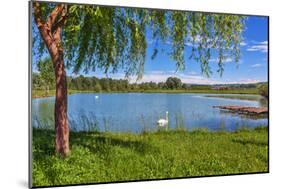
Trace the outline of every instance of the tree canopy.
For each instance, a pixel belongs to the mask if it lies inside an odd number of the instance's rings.
[[[146,52],[148,44],[147,32],[151,30],[152,38],[156,43],[152,58],[158,54],[157,41],[171,44],[172,48],[165,50],[175,62],[177,70],[181,70],[185,69],[186,63],[186,59],[193,59],[200,63],[202,72],[208,76],[212,73],[209,64],[212,55],[217,59],[218,67],[218,72],[223,73],[224,61],[228,56],[238,62],[240,55],[239,47],[242,40],[242,32],[244,28],[245,17],[239,15],[217,14],[181,11],[155,10],[139,8],[130,8],[108,7],[96,5],[59,4],[43,2],[37,2],[33,7],[35,17],[34,22],[37,22],[39,18],[42,24],[50,23],[50,35],[54,35],[58,26],[63,26],[62,33],[62,40],[60,45],[64,51],[64,57],[67,67],[76,73],[82,71],[86,72],[100,69],[107,73],[114,73],[120,69],[124,71],[127,77],[133,75],[137,75],[139,79],[143,75]],[[47,50],[35,24],[33,23],[33,52],[37,55],[43,55]],[[183,55],[185,50],[188,45],[192,46],[192,52],[188,58]],[[52,13],[60,11],[57,16],[52,17]]]
[[[176,77],[169,77],[168,79],[167,77],[166,84],[167,88],[172,89],[178,89],[182,88],[182,83],[180,79]]]
[[[38,61],[37,66],[40,73],[40,78],[44,86],[45,86],[48,91],[50,87],[54,86],[55,80],[53,65],[52,60],[49,58],[45,58],[43,59]]]
[[[266,98],[268,99],[269,95],[269,90],[268,83],[263,83],[258,85],[258,90],[260,94],[261,95]]]

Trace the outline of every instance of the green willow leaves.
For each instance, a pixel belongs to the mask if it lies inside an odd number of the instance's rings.
[[[187,65],[188,59],[193,59],[200,63],[202,71],[206,76],[210,76],[212,72],[209,64],[212,56],[217,60],[218,68],[218,72],[222,74],[224,69],[224,63],[227,58],[231,58],[238,63],[240,56],[240,44],[243,40],[242,35],[244,28],[245,17],[237,15],[232,15],[205,13],[177,11],[155,10],[146,9],[107,7],[92,5],[71,5],[67,5],[67,17],[62,33],[64,56],[67,67],[77,73],[81,71],[87,72],[99,69],[104,71],[104,73],[115,73],[120,69],[125,72],[126,76],[137,75],[139,80],[142,76],[144,71],[144,66],[148,44],[148,41],[154,44],[154,50],[151,57],[155,59],[159,50],[159,42],[166,44],[170,44],[171,48],[165,49],[165,53],[169,54],[171,59],[175,61],[177,70],[184,70]],[[43,42],[38,35],[38,31],[33,26],[34,46],[40,54],[44,54],[44,46]],[[45,19],[55,5],[48,3],[40,3],[42,6],[42,10]],[[189,57],[185,57],[185,51],[189,45],[192,49]]]

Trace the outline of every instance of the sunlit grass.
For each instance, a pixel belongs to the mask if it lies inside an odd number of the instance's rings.
[[[169,131],[148,132],[144,132],[140,134],[126,133],[96,132],[71,132],[70,140],[71,148],[71,155],[64,159],[54,154],[54,131],[50,130],[33,129],[33,186],[43,186],[73,184],[107,182],[166,178],[230,174],[260,172],[268,172],[268,132],[267,127],[260,127],[252,130],[246,128],[233,132],[225,132],[223,131],[213,132],[201,129],[192,131],[187,131],[181,128]]]

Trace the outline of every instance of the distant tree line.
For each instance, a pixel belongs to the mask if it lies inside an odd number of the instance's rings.
[[[187,89],[192,86],[182,83],[180,79],[175,77],[171,77],[167,78],[166,82],[158,82],[160,83],[152,82],[135,83],[131,83],[126,79],[116,79],[108,78],[86,77],[82,75],[76,77],[67,77],[67,81],[68,89],[73,90],[86,91],[86,90],[98,92],[130,91],[155,90],[166,89],[164,90],[172,89],[170,90],[177,89]],[[40,73],[32,73],[32,88],[35,90],[55,90],[55,79],[50,79]]]
[[[248,89],[258,89],[259,93],[264,97],[268,97],[268,84],[265,82],[261,83],[249,84],[232,84],[210,85],[205,85],[189,84],[183,83],[179,78],[175,77],[168,77],[165,82],[157,82],[130,83],[127,79],[98,78],[96,77],[86,77],[82,75],[76,77],[67,77],[67,84],[68,89],[73,90],[85,91],[106,92],[111,92],[118,91],[122,92],[131,91],[159,90],[185,90],[189,89],[196,90],[208,90],[212,89],[215,90]],[[55,90],[55,79],[53,66],[51,60],[48,58],[38,61],[37,67],[38,73],[32,73],[32,88],[35,90],[44,90],[47,94],[51,90]]]
[[[253,89],[257,88],[259,92],[262,96],[267,97],[268,95],[268,83],[248,84],[220,85],[203,85],[189,84],[183,83],[179,78],[175,77],[168,77],[166,82],[157,82],[129,83],[129,81],[125,79],[100,78],[94,77],[86,77],[81,75],[77,77],[67,77],[67,81],[68,89],[72,90],[87,91],[103,92],[126,91],[133,91],[156,90],[186,90],[190,89],[195,90],[209,90],[213,89],[218,90],[222,90],[249,89]],[[32,73],[32,88],[35,90],[46,90],[46,91],[55,89],[55,79],[49,76],[43,72],[38,73]]]
[[[268,83],[246,84],[239,84],[217,85],[205,85],[189,84],[183,83],[179,78],[175,77],[168,77],[165,82],[149,82],[135,83],[131,83],[126,79],[99,78],[95,77],[86,77],[81,75],[76,77],[67,77],[67,81],[68,89],[73,90],[85,91],[106,92],[113,92],[117,91],[119,92],[134,91],[157,90],[189,90],[187,89],[196,90],[224,90],[247,89],[258,89],[259,93],[264,97],[268,97]],[[46,73],[42,72],[44,74],[38,73],[32,73],[32,85],[33,89],[38,90],[55,90],[55,78],[49,78]]]

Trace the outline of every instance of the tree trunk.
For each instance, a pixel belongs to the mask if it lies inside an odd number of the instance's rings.
[[[45,95],[48,96],[49,94],[49,85],[47,85],[45,91]]]
[[[55,71],[56,85],[55,112],[54,110],[55,124],[55,132],[56,136],[55,141],[55,148],[57,153],[63,156],[67,156],[70,152],[69,145],[69,132],[67,112],[67,85],[66,74],[64,66],[63,51],[61,39],[62,27],[65,21],[66,17],[60,18],[61,22],[55,24],[56,19],[62,12],[66,8],[62,4],[58,4],[52,11],[47,19],[47,22],[44,22],[41,18],[41,7],[38,2],[34,2],[34,9],[35,21],[40,33],[43,40],[46,45],[52,60]]]
[[[62,155],[68,155],[70,151],[69,148],[69,129],[68,125],[67,108],[67,86],[66,73],[64,67],[64,63],[62,51],[60,57],[55,64],[56,87],[55,111],[55,125],[56,137],[55,142],[56,152]]]

